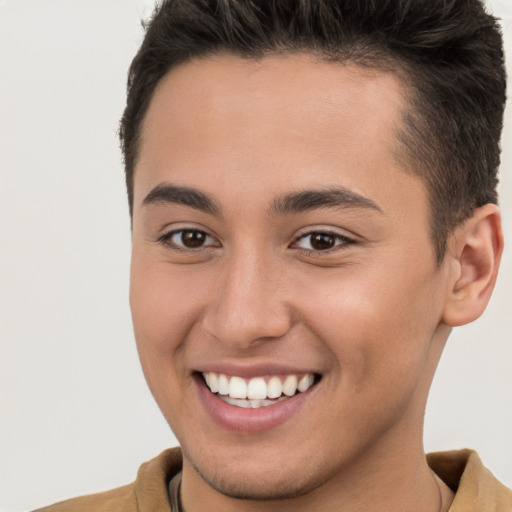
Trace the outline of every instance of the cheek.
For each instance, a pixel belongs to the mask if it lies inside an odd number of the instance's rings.
[[[180,406],[180,398],[172,391],[180,389],[189,382],[190,378],[185,369],[185,346],[201,310],[202,294],[206,290],[201,285],[201,272],[179,271],[170,268],[169,263],[146,259],[143,255],[133,254],[132,261],[130,291],[130,303],[135,336],[141,364],[149,387],[158,404],[168,419],[177,415],[170,413]]]
[[[149,345],[152,350],[162,355],[174,349],[185,338],[186,334],[201,308],[202,299],[205,292],[205,282],[200,272],[192,272],[187,269],[183,271],[170,268],[169,263],[165,262],[146,261],[144,257],[134,255],[132,259],[130,291],[130,303],[137,342],[141,345]]]
[[[379,380],[390,386],[409,378],[416,379],[428,352],[430,340],[440,320],[440,313],[434,309],[440,300],[435,297],[436,286],[433,273],[423,275],[402,267],[402,272],[393,272],[392,267],[385,272],[359,266],[340,270],[339,274],[317,279],[303,279],[301,283],[302,292],[299,296],[308,298],[301,307],[306,313],[303,317],[309,328],[330,350],[342,370],[342,378],[350,378],[355,390],[365,388],[370,380]]]
[[[192,381],[186,369],[185,358],[185,346],[195,321],[200,313],[201,293],[201,276],[172,270],[167,262],[162,262],[134,253],[132,260],[130,290],[130,303],[136,341],[142,368],[148,385],[156,401],[171,427],[176,432],[181,431],[175,419],[187,417],[187,402],[184,390],[190,386]]]

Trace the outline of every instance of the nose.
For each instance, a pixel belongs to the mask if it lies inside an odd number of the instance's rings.
[[[203,316],[203,328],[219,341],[233,348],[245,349],[266,341],[275,340],[283,336],[290,330],[292,323],[291,312],[286,299],[286,288],[283,282],[283,277],[278,265],[250,251],[246,251],[245,254],[234,255],[223,263],[216,278],[215,292]]]

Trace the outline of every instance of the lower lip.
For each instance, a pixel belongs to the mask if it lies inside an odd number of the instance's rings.
[[[257,433],[272,429],[284,423],[297,413],[303,406],[310,396],[312,391],[317,385],[310,387],[307,391],[299,393],[288,399],[277,403],[274,405],[265,406],[254,409],[243,408],[231,405],[225,402],[215,394],[211,393],[200,376],[196,375],[195,379],[200,398],[206,410],[214,421],[223,428],[230,431],[242,433]]]

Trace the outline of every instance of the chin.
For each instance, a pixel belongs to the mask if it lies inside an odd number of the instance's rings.
[[[258,476],[252,475],[221,475],[214,472],[206,474],[199,468],[194,466],[197,472],[206,483],[216,491],[228,497],[241,500],[264,501],[268,501],[290,499],[299,497],[309,493],[319,486],[309,482],[303,482],[302,479],[297,479],[297,475],[279,475],[280,478],[273,478],[268,476],[263,479]]]
[[[305,495],[322,485],[323,479],[321,475],[311,472],[307,463],[301,464],[289,464],[285,467],[274,464],[251,464],[249,460],[229,461],[222,460],[219,464],[213,463],[200,456],[198,461],[184,450],[184,455],[201,478],[214,490],[228,497],[243,500],[266,501],[290,499]]]

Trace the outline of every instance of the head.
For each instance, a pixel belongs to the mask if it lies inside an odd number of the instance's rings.
[[[225,496],[268,500],[305,495],[329,484],[348,493],[383,468],[424,457],[421,448],[422,420],[429,386],[451,326],[468,322],[480,315],[492,291],[501,247],[495,190],[504,93],[501,45],[496,26],[477,1],[319,2],[177,1],[165,2],[152,19],[143,44],[131,67],[128,99],[121,130],[133,224],[131,303],[136,337],[142,365],[151,390],[184,450],[184,497],[200,480]],[[268,398],[277,378],[282,389],[279,403],[257,403],[253,411],[239,394],[265,392]],[[218,396],[228,380],[231,404]],[[294,378],[303,382],[297,394]]]
[[[363,67],[391,71],[401,80],[407,92],[407,103],[402,113],[402,127],[397,137],[401,143],[397,150],[403,160],[404,169],[421,177],[430,196],[432,237],[438,261],[443,257],[447,238],[452,229],[470,216],[474,208],[490,203],[497,204],[497,171],[500,160],[499,144],[505,100],[505,75],[501,37],[495,19],[486,13],[480,0],[432,1],[428,0],[379,2],[360,0],[310,2],[305,0],[267,1],[258,2],[221,0],[215,1],[167,1],[156,11],[148,26],[146,37],[129,70],[127,105],[122,119],[120,133],[124,157],[130,212],[133,204],[133,179],[139,153],[143,121],[157,84],[173,68],[186,61],[225,53],[256,60],[269,55],[284,55],[305,52],[332,64],[350,62]]]

